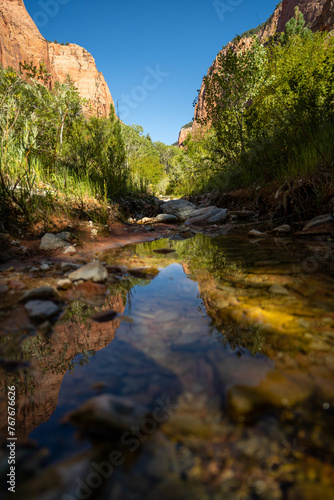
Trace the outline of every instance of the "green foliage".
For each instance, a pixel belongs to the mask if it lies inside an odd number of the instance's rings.
[[[188,142],[185,154],[192,163],[191,171],[186,167],[178,174],[179,180],[174,181],[180,186],[191,185],[193,191],[216,189],[222,190],[242,187],[257,183],[288,179],[316,172],[319,167],[332,174],[334,154],[334,41],[327,33],[311,33],[306,27],[302,16],[297,9],[295,16],[287,25],[286,34],[263,47],[255,38],[251,46],[227,50],[225,56],[218,56],[216,70],[203,79],[206,86],[205,102],[207,115],[201,122],[207,132],[199,139]]]

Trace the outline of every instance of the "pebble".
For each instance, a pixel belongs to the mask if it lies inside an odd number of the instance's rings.
[[[258,231],[259,230],[252,229],[248,234],[249,237],[256,238],[265,238],[269,236],[267,233]]]
[[[73,282],[69,279],[62,279],[57,282],[57,289],[62,290],[67,290],[73,288]]]
[[[63,251],[63,254],[68,254],[72,255],[76,253],[76,248],[72,245],[68,247]]]

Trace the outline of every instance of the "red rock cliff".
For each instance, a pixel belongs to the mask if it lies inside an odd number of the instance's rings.
[[[333,0],[284,0],[277,7],[263,29],[260,30],[258,34],[260,41],[264,41],[277,32],[284,31],[285,25],[294,15],[295,8],[297,5],[303,14],[307,25],[313,30],[331,30],[334,26],[334,4]],[[192,132],[196,134],[200,128],[197,120],[205,117],[205,86],[203,82],[202,83],[194,113],[194,118]],[[217,63],[217,57],[209,69],[207,74],[210,75],[215,71]],[[225,53],[227,49],[235,44],[231,41],[221,52]],[[252,39],[247,38],[242,41],[247,46]]]
[[[68,74],[79,91],[82,97],[88,100],[87,114],[94,114],[102,116],[108,115],[112,98],[106,82],[102,74],[97,70],[94,58],[84,49],[78,45],[72,44],[65,46],[46,41],[29,15],[22,0],[0,0],[0,64],[4,67],[12,66],[15,70],[19,70],[19,63],[24,61],[31,62],[36,65],[43,60],[48,71],[51,75],[51,83],[58,81],[62,83],[66,80]]]

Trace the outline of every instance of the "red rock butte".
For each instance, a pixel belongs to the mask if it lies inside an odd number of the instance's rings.
[[[105,116],[109,114],[110,106],[113,102],[108,86],[101,72],[98,71],[93,56],[83,48],[75,44],[63,45],[47,41],[41,34],[26,9],[23,0],[0,0],[0,64],[5,68],[10,66],[17,70],[19,69],[19,63],[25,61],[38,66],[40,62],[44,62],[47,70],[51,75],[51,86],[56,82],[63,83],[70,77],[81,95],[87,102],[85,109],[85,115]]]

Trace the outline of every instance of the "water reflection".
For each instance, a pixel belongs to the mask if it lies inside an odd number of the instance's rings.
[[[55,488],[55,499],[61,490],[75,495],[74,478],[79,476],[84,483],[91,463],[106,460],[112,450],[118,450],[125,461],[94,492],[102,499],[145,498],[181,498],[280,499],[319,498],[319,494],[333,495],[334,438],[333,434],[334,372],[333,356],[334,334],[333,280],[330,275],[318,273],[306,276],[295,268],[310,249],[288,243],[283,249],[267,241],[254,244],[243,239],[211,238],[200,235],[191,240],[167,242],[161,241],[119,249],[101,256],[106,263],[135,269],[110,289],[116,294],[107,299],[104,309],[112,309],[133,319],[131,324],[117,319],[102,324],[91,321],[98,308],[74,303],[57,327],[49,345],[43,340],[28,353],[34,353],[37,375],[22,381],[22,375],[16,374],[15,382],[21,389],[19,423],[23,436],[29,436],[51,451],[50,457],[43,459],[43,484],[46,489]],[[145,433],[134,453],[121,439],[97,435],[101,412],[90,418],[91,429],[83,410],[86,401],[98,394],[118,396],[153,414],[158,400],[168,397],[177,408],[151,433]],[[42,479],[37,477],[33,482],[22,481],[26,495],[35,498]],[[68,475],[59,482],[53,478],[61,460],[67,460]],[[72,411],[79,411],[74,422],[60,425],[59,421]],[[111,422],[116,422],[120,415],[110,414]],[[165,247],[176,252],[164,252]]]

